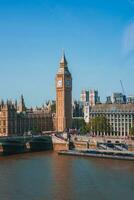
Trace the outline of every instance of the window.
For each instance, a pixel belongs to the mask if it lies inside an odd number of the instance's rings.
[[[4,133],[6,133],[6,129],[4,127],[3,132]]]

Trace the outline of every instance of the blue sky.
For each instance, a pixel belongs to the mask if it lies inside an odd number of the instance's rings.
[[[59,66],[59,62],[63,48],[65,50],[66,56],[69,64],[69,68],[73,77],[73,97],[78,99],[82,88],[93,88],[98,89],[102,100],[104,100],[106,95],[111,95],[112,91],[121,92],[120,80],[122,80],[125,88],[126,94],[134,94],[134,6],[134,0],[0,0],[0,97],[5,99],[9,98],[16,99],[23,93],[28,106],[33,105],[40,105],[47,100],[55,98],[55,75]]]

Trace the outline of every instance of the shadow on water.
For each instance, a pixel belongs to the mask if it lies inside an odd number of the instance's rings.
[[[1,148],[3,152],[2,154],[5,155],[22,154],[21,153],[33,152],[44,151],[53,150],[53,148],[52,137],[48,136],[39,136],[37,137],[33,137],[27,142],[23,140],[21,140],[14,138],[9,138],[11,139],[7,138],[4,142],[2,142]]]

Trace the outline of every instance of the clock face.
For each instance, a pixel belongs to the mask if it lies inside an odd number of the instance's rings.
[[[66,87],[71,87],[72,82],[70,81],[72,80],[67,80],[65,81]]]
[[[57,82],[57,87],[62,87],[62,79],[59,79]]]

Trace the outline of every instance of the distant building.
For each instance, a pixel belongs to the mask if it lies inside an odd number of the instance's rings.
[[[112,104],[111,97],[112,96],[108,96],[107,98],[106,96],[106,104]]]
[[[80,99],[83,104],[83,105],[88,102],[89,102],[89,91],[84,89],[81,91]]]
[[[84,106],[82,102],[80,101],[76,101],[76,99],[73,103],[73,117],[84,117]]]
[[[113,103],[118,104],[125,104],[126,102],[126,96],[121,93],[113,93],[111,97],[112,104]]]
[[[89,95],[89,105],[92,106],[97,105],[95,104],[100,104],[100,97],[98,95],[98,91],[96,90],[92,90],[91,88]]]
[[[90,104],[88,105],[93,106],[100,103],[100,97],[98,95],[98,91],[93,89],[89,90],[91,91],[83,89],[80,96],[80,99],[83,104],[83,105]]]
[[[129,103],[134,104],[134,96],[128,96],[127,99],[127,103]]]

